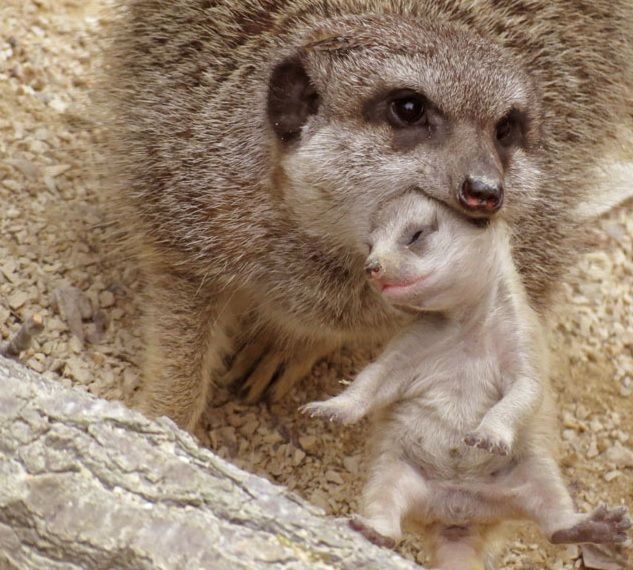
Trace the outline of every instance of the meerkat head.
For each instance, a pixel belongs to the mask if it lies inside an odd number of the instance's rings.
[[[366,16],[326,22],[303,38],[302,44],[271,68],[267,112],[279,159],[276,180],[282,180],[284,200],[306,231],[335,240],[339,246],[362,253],[370,217],[378,204],[412,190],[419,191],[472,218],[489,218],[501,211],[509,217],[532,199],[538,175],[539,101],[529,77],[501,49],[466,29],[435,25],[393,17]]]
[[[370,250],[365,266],[369,279],[386,301],[392,304],[427,310],[449,310],[465,303],[477,302],[490,287],[490,282],[494,274],[495,263],[500,259],[497,249],[502,238],[501,220],[484,223],[469,218],[418,192],[411,192],[383,204],[371,219],[372,230],[367,241]]]

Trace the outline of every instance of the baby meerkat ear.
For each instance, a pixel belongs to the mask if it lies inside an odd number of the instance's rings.
[[[272,72],[270,79],[267,106],[267,114],[274,132],[278,136],[282,143],[290,143],[297,139],[303,126],[310,116],[317,113],[319,105],[319,96],[309,77],[302,60],[299,54],[288,58],[276,65]]]

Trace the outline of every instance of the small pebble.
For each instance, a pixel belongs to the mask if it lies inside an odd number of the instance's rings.
[[[8,301],[9,305],[12,309],[16,310],[20,308],[29,300],[29,296],[25,292],[19,291],[9,296]]]
[[[100,307],[104,308],[108,308],[113,306],[115,302],[115,297],[111,292],[106,290],[99,294],[99,301]]]
[[[605,455],[606,459],[611,463],[618,465],[620,467],[633,467],[633,450],[632,450],[618,442],[616,442],[612,447],[606,450]]]

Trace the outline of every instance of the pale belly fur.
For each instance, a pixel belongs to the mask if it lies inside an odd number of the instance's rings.
[[[427,377],[416,381],[405,398],[393,406],[384,416],[377,430],[378,438],[417,468],[421,470],[426,478],[457,482],[475,481],[488,483],[500,470],[504,471],[513,461],[513,457],[494,455],[482,450],[466,446],[464,440],[466,434],[476,429],[484,416],[501,398],[501,372],[497,360],[489,354],[464,359],[463,344],[460,354],[445,355],[441,362],[426,362]],[[460,346],[455,346],[455,352],[460,351]]]

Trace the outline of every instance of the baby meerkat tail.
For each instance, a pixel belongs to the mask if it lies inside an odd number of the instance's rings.
[[[495,570],[499,550],[500,538],[500,530],[499,526],[473,524],[469,525],[438,525],[433,528],[431,535],[433,555],[431,568],[439,570]]]

